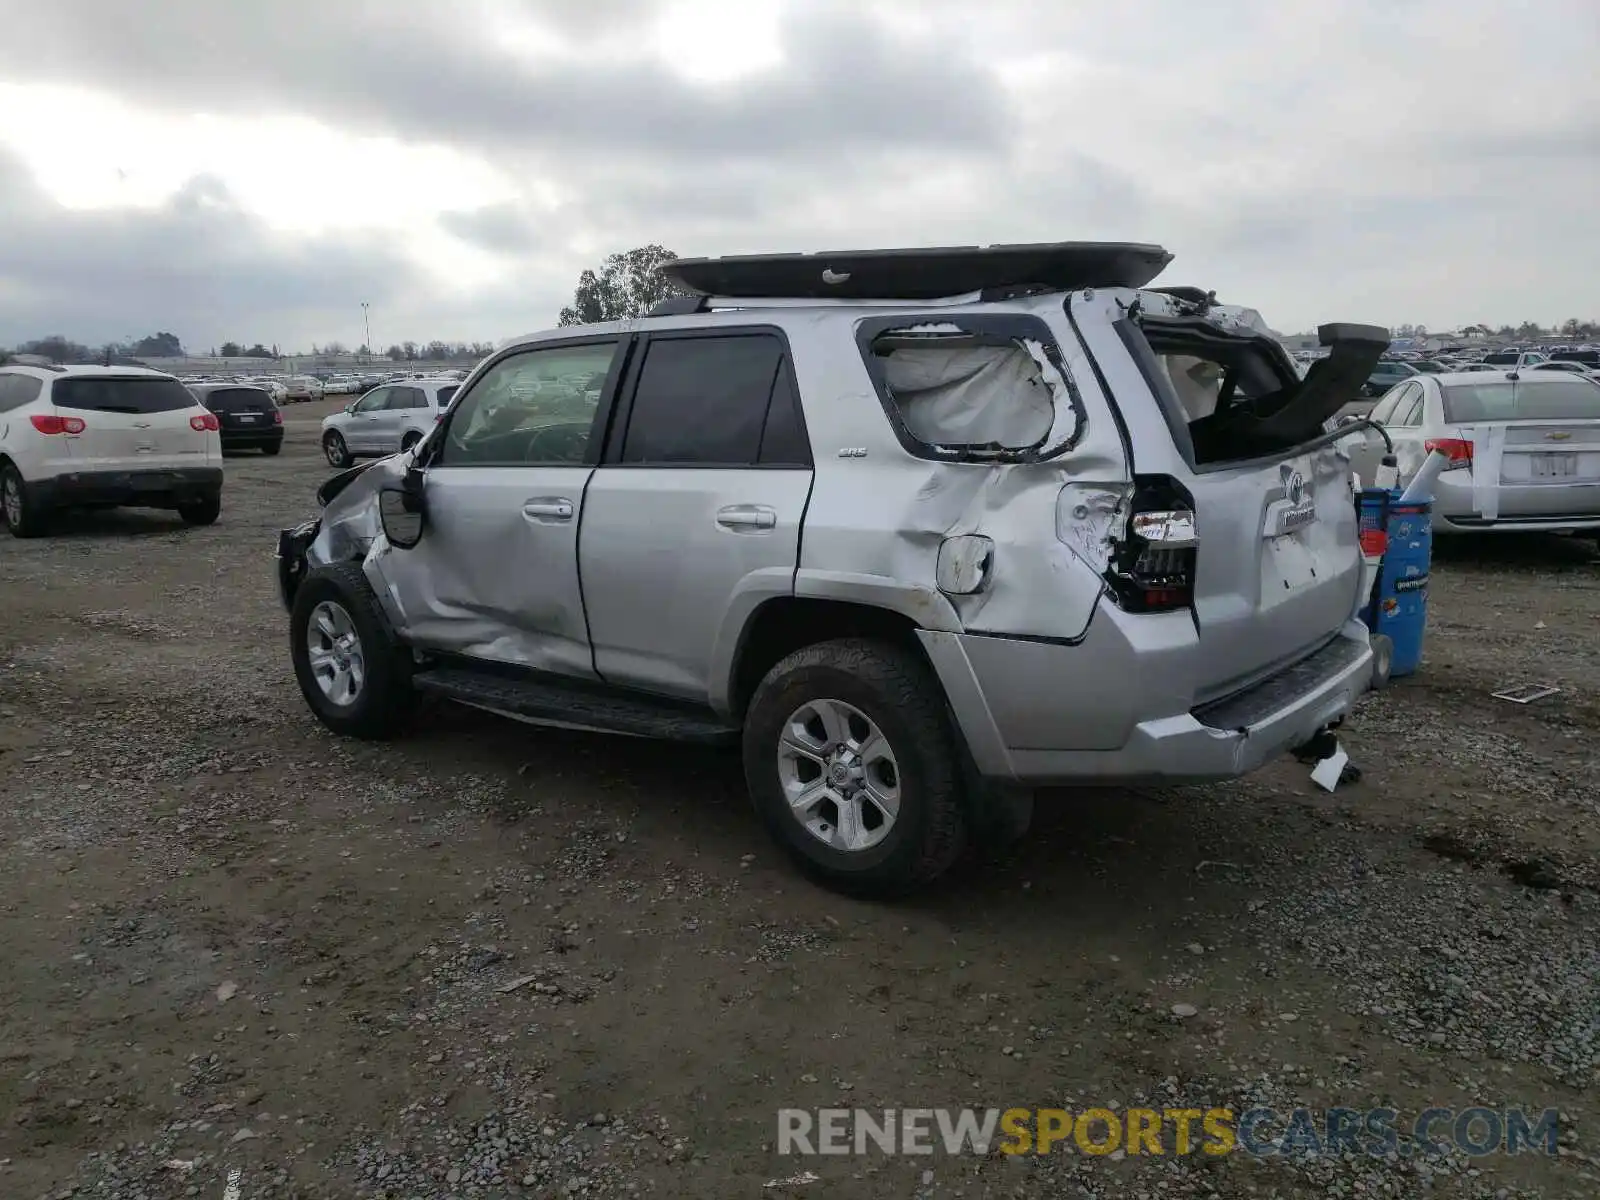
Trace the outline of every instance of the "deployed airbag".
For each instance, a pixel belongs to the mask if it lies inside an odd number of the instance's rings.
[[[948,346],[935,343],[921,346],[901,344],[881,357],[886,385],[908,431],[920,441],[937,446],[992,446],[1015,450],[1039,445],[1049,434],[1055,419],[1054,395],[1036,358],[1021,343]]]

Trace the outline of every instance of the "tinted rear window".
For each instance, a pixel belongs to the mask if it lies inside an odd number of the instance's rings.
[[[437,403],[439,407],[446,407],[459,389],[459,385],[453,385],[440,388],[437,394]]]
[[[1463,423],[1550,419],[1554,420],[1600,418],[1600,385],[1578,379],[1544,379],[1533,381],[1524,377],[1522,382],[1495,381],[1478,384],[1458,384],[1445,387],[1443,393],[1446,420],[1451,423]]]
[[[218,389],[202,397],[202,403],[213,412],[260,411],[269,411],[273,406],[269,396],[263,391],[253,388]]]
[[[196,406],[198,402],[192,393],[175,379],[99,377],[59,379],[53,383],[50,399],[55,408],[124,413],[150,413],[174,411]]]
[[[1487,355],[1482,361],[1486,363],[1494,364],[1507,363],[1516,363],[1520,361],[1520,355],[1516,353],[1504,352],[1506,353],[1495,353]]]

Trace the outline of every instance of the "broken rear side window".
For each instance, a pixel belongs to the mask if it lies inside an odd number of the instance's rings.
[[[1069,448],[1074,441],[1080,411],[1045,325],[1013,321],[896,323],[873,331],[863,330],[864,351],[881,394],[910,449],[927,457],[1020,460],[1051,457]]]

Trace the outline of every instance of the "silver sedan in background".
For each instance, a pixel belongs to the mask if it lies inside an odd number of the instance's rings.
[[[1440,533],[1482,531],[1600,531],[1600,383],[1572,373],[1525,370],[1518,372],[1472,372],[1416,377],[1391,388],[1369,414],[1393,440],[1403,488],[1433,449],[1445,451],[1451,461],[1434,486],[1433,530]],[[1384,452],[1383,440],[1370,429],[1352,435],[1349,445],[1353,465],[1364,486],[1371,486]]]

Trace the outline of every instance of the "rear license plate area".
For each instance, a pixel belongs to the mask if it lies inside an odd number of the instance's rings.
[[[1577,453],[1542,453],[1531,456],[1531,476],[1535,479],[1563,479],[1577,476]]]

